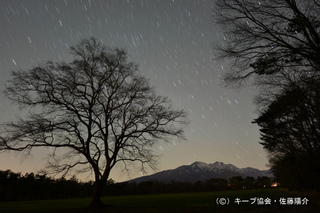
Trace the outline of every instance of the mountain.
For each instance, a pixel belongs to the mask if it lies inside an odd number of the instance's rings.
[[[156,173],[148,176],[144,176],[139,178],[133,179],[127,182],[134,182],[139,183],[141,182],[154,180],[165,183],[170,183],[172,180],[178,182],[187,182],[194,183],[198,181],[205,181],[209,179],[216,178],[221,178],[228,179],[235,176],[241,176],[244,178],[248,176],[251,176],[255,178],[259,176],[263,176],[272,177],[270,170],[260,170],[253,168],[249,167],[245,168],[239,168],[231,164],[225,164],[221,162],[216,162],[212,164],[208,164],[203,162],[196,161],[190,165],[184,165],[172,170],[167,170]]]

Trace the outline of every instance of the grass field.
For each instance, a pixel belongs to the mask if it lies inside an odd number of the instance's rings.
[[[267,198],[275,199],[275,196],[279,193],[279,189],[272,188],[274,189],[262,189],[244,190],[230,191],[208,192],[184,193],[163,194],[153,195],[118,196],[103,197],[102,201],[110,206],[97,209],[91,209],[87,208],[90,203],[90,198],[67,199],[61,200],[47,200],[27,201],[5,202],[0,202],[0,212],[3,213],[24,212],[28,213],[53,212],[67,212],[72,213],[93,212],[95,213],[106,212],[118,213],[123,212],[155,213],[166,212],[166,213],[175,212],[183,213],[194,212],[272,212],[272,205],[268,206],[253,204],[249,204],[253,201],[250,198],[260,197],[258,198]],[[229,199],[229,205],[220,206],[216,203],[217,199],[223,197]],[[239,205],[234,202],[236,198],[240,198],[242,200],[249,200],[249,203],[240,203]]]

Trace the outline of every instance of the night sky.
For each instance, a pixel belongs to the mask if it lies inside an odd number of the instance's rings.
[[[213,1],[160,0],[118,1],[104,1],[92,0],[87,1],[67,0],[57,1],[35,0],[31,1],[11,0],[0,0],[0,90],[3,91],[5,82],[10,78],[10,71],[19,69],[26,70],[51,60],[55,62],[64,61],[68,62],[72,60],[68,48],[83,39],[93,36],[107,46],[125,48],[129,53],[129,60],[138,63],[141,74],[148,78],[159,94],[169,97],[177,108],[184,108],[188,111],[190,124],[185,130],[187,141],[175,141],[155,147],[157,153],[162,155],[159,164],[159,171],[169,169],[199,161],[210,163],[217,161],[233,164],[238,167],[254,167],[260,169],[266,169],[267,160],[265,152],[259,142],[259,130],[257,125],[250,123],[257,116],[253,102],[255,88],[245,87],[239,90],[231,89],[222,86],[222,74],[228,67],[228,61],[213,61],[212,42],[219,43],[228,38],[223,35],[215,24],[212,11],[213,7]],[[37,172],[45,166],[47,150],[41,149],[35,149],[27,159],[15,152],[5,153],[0,153],[0,170],[10,169],[15,172]],[[15,106],[1,92],[0,97],[0,123],[14,120],[18,115],[23,116],[19,109]],[[130,178],[126,173],[121,173],[121,167],[117,167],[111,174],[111,178],[117,181],[121,181],[140,176],[140,172],[132,171]],[[149,171],[150,175],[155,171]]]

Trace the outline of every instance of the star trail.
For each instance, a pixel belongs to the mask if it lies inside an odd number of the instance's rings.
[[[190,164],[196,161],[211,163],[218,161],[234,164],[238,167],[254,167],[260,169],[266,169],[267,160],[266,155],[259,143],[259,130],[257,125],[250,123],[257,116],[253,102],[255,88],[245,87],[239,90],[224,88],[222,74],[228,67],[228,61],[214,61],[213,56],[212,44],[223,42],[225,37],[214,23],[213,14],[213,1],[178,0],[164,1],[149,0],[129,1],[100,1],[94,0],[58,1],[37,0],[33,1],[3,0],[0,4],[0,91],[4,90],[6,81],[10,79],[10,72],[17,69],[26,70],[45,63],[49,60],[58,62],[63,61],[69,62],[73,59],[69,53],[69,47],[84,38],[95,37],[106,46],[124,48],[129,52],[129,60],[138,63],[141,74],[148,78],[159,94],[169,97],[175,107],[187,109],[190,124],[185,130],[187,141],[171,141],[155,148],[155,152],[162,155],[159,164],[159,170],[173,169],[181,165]],[[14,152],[0,153],[0,170],[10,169],[16,172],[38,172],[45,164],[45,157],[50,153],[49,149],[32,150],[30,157],[26,158]],[[14,106],[1,92],[0,113],[0,123],[11,121],[24,114],[24,110]],[[120,166],[110,173],[113,180],[120,181],[140,176],[140,172],[135,172],[134,167],[130,177],[123,173]],[[149,175],[154,172],[149,169]],[[83,177],[88,179],[88,174]]]

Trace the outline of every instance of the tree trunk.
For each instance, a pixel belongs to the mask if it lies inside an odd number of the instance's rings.
[[[103,187],[104,184],[102,180],[99,180],[95,182],[95,188],[93,194],[92,200],[90,206],[91,207],[96,207],[103,206],[103,204],[101,200],[101,195]]]

